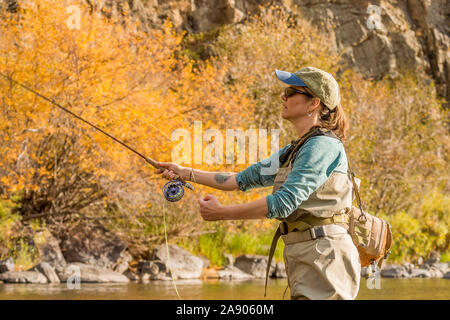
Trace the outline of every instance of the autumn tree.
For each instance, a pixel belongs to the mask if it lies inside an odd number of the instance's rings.
[[[160,29],[144,30],[136,19],[125,14],[119,17],[90,14],[88,7],[80,6],[80,28],[72,28],[68,22],[72,14],[63,3],[46,0],[24,2],[15,13],[2,13],[0,31],[0,71],[16,81],[30,87],[104,129],[117,138],[134,147],[144,154],[162,161],[169,161],[172,147],[171,134],[177,128],[191,129],[193,119],[205,121],[205,129],[211,126],[222,128],[244,122],[251,107],[239,87],[222,85],[230,64],[210,60],[200,65],[181,54],[180,43],[185,34],[175,32],[168,21]],[[162,197],[160,189],[164,181],[154,179],[152,168],[111,140],[13,82],[2,78],[0,82],[1,110],[0,150],[1,155],[0,184],[2,197],[20,194],[20,212],[24,221],[34,218],[42,218],[51,225],[60,225],[80,215],[97,215],[99,210],[118,211],[130,221],[142,211],[160,206]],[[171,230],[174,234],[185,235],[200,228],[195,210],[191,207],[192,215],[184,218],[179,215],[175,220],[182,224],[183,228],[175,224]]]

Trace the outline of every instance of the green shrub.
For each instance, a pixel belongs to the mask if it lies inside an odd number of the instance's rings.
[[[448,260],[448,256],[450,239],[449,229],[450,223],[450,196],[440,193],[435,189],[424,196],[418,211],[414,214],[401,211],[391,216],[381,215],[391,224],[393,233],[393,245],[390,260],[398,262],[409,261],[416,261],[420,257],[427,258],[431,251],[443,252],[442,261]]]
[[[38,256],[32,240],[31,233],[33,229],[37,228],[38,222],[33,222],[31,228],[27,228],[22,225],[18,214],[13,214],[12,210],[16,205],[10,201],[0,200],[0,259],[4,259],[11,256],[14,259],[17,270],[26,270],[34,265]]]
[[[227,260],[224,254],[230,254],[236,257],[240,255],[247,254],[261,255],[268,256],[271,243],[275,230],[259,227],[257,223],[249,223],[232,231],[227,230],[226,224],[222,223],[217,223],[217,233],[205,234],[200,236],[196,239],[189,241],[181,241],[179,244],[195,254],[199,254],[204,256],[210,260],[212,266],[220,267],[226,264]],[[282,255],[284,244],[280,239],[274,257],[274,261],[282,261]]]

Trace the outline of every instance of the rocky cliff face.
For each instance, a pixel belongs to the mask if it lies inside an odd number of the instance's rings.
[[[133,14],[137,16],[149,27],[156,27],[169,17],[179,30],[186,30],[191,33],[203,32],[227,24],[241,23],[250,15],[257,13],[261,4],[272,5],[277,3],[293,14],[299,13],[328,35],[336,50],[344,59],[345,63],[351,68],[360,72],[367,78],[378,79],[385,76],[394,77],[401,69],[409,69],[424,75],[428,75],[435,80],[438,93],[449,101],[450,57],[449,49],[450,23],[450,0],[376,0],[370,1],[352,0],[85,0],[93,10],[111,9],[120,12],[126,3],[132,8]],[[0,0],[10,5],[16,0]]]
[[[147,16],[153,25],[159,23],[168,16],[178,28],[192,32],[202,32],[226,24],[238,23],[245,20],[247,16],[258,12],[259,4],[278,3],[294,14],[299,13],[325,32],[349,66],[370,78],[378,79],[384,76],[395,76],[401,69],[410,69],[433,78],[437,86],[438,93],[449,101],[450,59],[449,47],[450,39],[450,0],[410,0],[370,1],[352,0],[240,0],[174,0],[170,1],[150,0],[145,2]]]
[[[449,47],[450,25],[450,0],[422,0],[370,1],[371,7],[367,1],[355,0],[282,0],[277,2],[293,13],[298,12],[326,33],[348,65],[362,73],[368,78],[380,78],[387,75],[395,77],[398,71],[404,68],[431,76],[436,82],[438,93],[449,101],[450,59]],[[264,0],[209,0],[169,1],[159,4],[157,0],[153,0],[146,3],[147,12],[159,12],[159,17],[169,16],[178,28],[194,32],[205,31],[224,24],[237,23],[244,20],[248,14],[257,13],[259,4],[265,4],[269,2]]]

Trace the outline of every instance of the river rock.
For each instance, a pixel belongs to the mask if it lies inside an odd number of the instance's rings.
[[[407,262],[409,263],[404,263],[403,265],[405,269],[407,272],[407,273],[411,274],[412,272],[415,268],[414,264]]]
[[[185,250],[177,246],[173,245],[169,245],[169,255],[170,259],[168,259],[166,245],[161,245],[156,247],[152,254],[153,260],[160,260],[165,266],[167,271],[171,269],[174,278],[179,279],[193,279],[200,278],[202,270],[204,264],[201,258],[194,256]]]
[[[218,270],[215,268],[203,268],[202,271],[201,279],[219,279],[219,277]]]
[[[128,283],[130,280],[124,275],[118,272],[108,269],[103,268],[96,266],[89,265],[81,263],[72,263],[66,265],[62,272],[58,273],[59,278],[62,282],[66,282],[73,279],[78,276],[80,277],[80,282],[85,283]]]
[[[210,267],[210,260],[208,259],[204,256],[200,255],[201,256],[197,256],[203,261],[203,268],[207,268]]]
[[[219,279],[230,280],[245,280],[254,278],[255,277],[250,274],[246,273],[236,267],[231,265],[228,265],[224,267],[224,268],[217,271],[218,277]]]
[[[225,253],[224,255],[227,261],[227,265],[234,265],[235,260],[232,254],[228,253]]]
[[[440,271],[443,275],[444,274],[448,271],[449,271],[449,263],[441,262],[437,262],[439,263],[434,263],[431,267],[435,269]]]
[[[432,268],[430,271],[431,277],[434,278],[442,278],[444,274],[444,273],[439,270],[440,269],[436,269]]]
[[[139,262],[138,267],[139,276],[141,281],[156,280],[171,280],[171,276],[169,271],[165,263],[159,260],[149,261],[144,260]]]
[[[431,268],[432,267],[428,264],[422,264],[418,266],[419,269],[430,270]]]
[[[55,270],[49,263],[45,262],[40,262],[40,263],[31,269],[31,271],[37,271],[43,274],[47,279],[49,283],[60,283],[60,280],[55,271]]]
[[[41,263],[42,262],[46,262],[53,268],[60,270],[62,270],[66,264],[66,260],[65,260],[60,248],[58,240],[51,234],[49,230],[45,229],[38,232],[34,235],[33,239],[35,246],[39,253]]]
[[[126,250],[127,247],[125,243],[99,223],[87,223],[81,222],[68,231],[66,235],[61,238],[60,247],[65,258],[68,263],[78,262],[107,269],[114,270],[120,273],[128,269],[128,263],[132,258]]]
[[[19,272],[12,271],[8,271],[10,272],[5,272],[0,274],[0,280],[6,283],[25,283],[40,284],[44,284],[48,282],[46,277],[42,274],[40,272],[34,271],[17,271]]]
[[[447,270],[447,269],[444,263],[435,263],[431,264],[425,263],[418,267],[418,269],[423,270],[427,270],[430,275],[430,277],[435,278],[442,278],[445,273]]]
[[[429,269],[431,277],[434,278],[442,278],[445,273],[448,270],[444,270],[444,271],[440,269],[440,265],[437,263],[433,263],[435,264],[430,265],[430,269]]]
[[[436,251],[431,251],[427,260],[425,260],[424,264],[432,265],[440,262],[440,253]]]
[[[425,263],[419,266],[419,269],[424,269],[429,271],[431,277],[436,278],[442,278],[445,273],[449,270],[448,265],[447,263],[435,262],[433,260],[432,264],[428,259],[428,263]]]
[[[431,274],[430,270],[422,269],[412,269],[410,275],[411,278],[431,278]]]
[[[446,272],[443,276],[444,279],[450,279],[450,271]]]
[[[121,273],[123,273],[128,270],[129,266],[129,262],[133,261],[132,260],[132,257],[130,253],[127,251],[123,251],[125,252],[122,252],[116,265],[114,268],[114,271]]]
[[[409,278],[409,274],[404,266],[391,264],[388,264],[382,268],[381,272],[381,276],[387,278]]]
[[[266,270],[268,261],[268,257],[260,255],[242,255],[238,257],[237,256],[234,266],[240,269],[246,273],[250,274],[257,278],[265,278],[266,274]],[[275,270],[275,264],[273,260],[269,271],[269,275],[273,274]]]
[[[8,272],[13,271],[15,271],[15,265],[14,260],[10,257],[6,259],[0,261],[0,273]]]
[[[122,274],[124,275],[131,281],[139,281],[139,276],[134,272],[129,269],[127,270]]]

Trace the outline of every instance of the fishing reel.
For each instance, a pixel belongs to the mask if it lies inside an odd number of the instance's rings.
[[[167,182],[164,186],[163,189],[163,194],[166,200],[170,201],[171,202],[176,202],[180,200],[184,195],[184,190],[183,186],[188,188],[194,191],[194,187],[190,184],[186,182],[184,182],[178,179]]]

